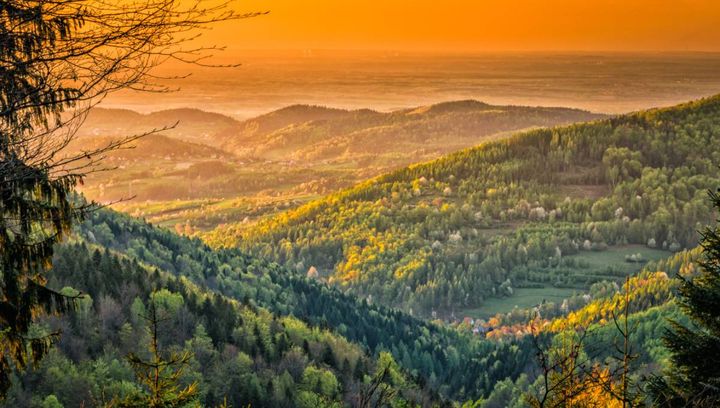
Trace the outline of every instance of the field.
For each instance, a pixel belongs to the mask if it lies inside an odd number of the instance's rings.
[[[457,317],[467,317],[486,319],[500,313],[507,313],[511,311],[516,307],[523,309],[530,308],[540,303],[544,300],[554,302],[562,302],[562,300],[580,292],[575,289],[547,287],[543,288],[516,288],[513,297],[491,298],[487,299],[484,305],[478,308],[462,310],[462,315]]]
[[[627,274],[633,274],[639,272],[648,261],[656,261],[668,257],[671,253],[665,250],[649,248],[645,246],[637,245],[627,245],[620,247],[611,247],[604,251],[584,251],[579,254],[574,256],[588,263],[589,269],[600,273],[610,267],[614,267],[623,270]],[[644,262],[631,263],[626,261],[625,257],[640,253]]]
[[[620,247],[611,247],[604,251],[584,251],[570,257],[578,260],[582,267],[577,271],[577,275],[594,276],[609,280],[621,280],[621,277],[608,273],[609,270],[622,272],[627,275],[632,275],[640,271],[647,262],[659,260],[669,256],[670,252],[663,250],[650,248],[639,245],[628,245]],[[516,307],[523,309],[532,307],[544,301],[558,302],[575,294],[584,293],[586,288],[560,288],[547,286],[542,288],[515,288],[513,297],[489,297],[481,307],[463,310],[460,317],[487,318],[499,313],[508,313]],[[643,262],[626,262],[626,256],[638,254],[642,255]]]

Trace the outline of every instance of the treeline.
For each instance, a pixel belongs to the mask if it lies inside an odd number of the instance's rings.
[[[616,270],[596,271],[583,264],[583,251],[603,251],[609,247],[637,244],[674,252],[697,245],[696,231],[712,218],[705,192],[717,183],[720,160],[720,96],[671,108],[644,112],[586,124],[528,132],[451,155],[430,163],[408,167],[263,221],[253,228],[219,228],[207,240],[218,246],[240,246],[259,256],[270,257],[304,275],[311,267],[330,282],[373,301],[429,316],[430,312],[480,306],[489,297],[510,295],[506,288],[540,285],[585,288],[603,280],[623,281],[624,273]]]

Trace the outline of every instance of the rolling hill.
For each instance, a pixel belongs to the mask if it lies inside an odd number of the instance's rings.
[[[91,110],[79,132],[79,136],[86,138],[95,136],[108,137],[127,136],[131,134],[140,134],[153,129],[158,129],[175,125],[172,129],[167,130],[162,134],[177,139],[216,147],[220,142],[213,136],[224,129],[237,125],[237,120],[221,114],[203,111],[198,109],[172,109],[143,114],[128,109],[110,109],[97,107]]]
[[[712,218],[704,191],[719,182],[717,145],[720,96],[674,107],[572,126],[530,131],[387,174],[285,213],[268,217],[258,224],[217,230],[212,239],[245,247],[218,249],[109,209],[92,212],[70,240],[58,248],[48,284],[67,293],[85,292],[76,311],[65,316],[42,319],[34,330],[40,334],[63,330],[63,337],[44,361],[15,380],[5,406],[81,405],[94,406],[143,392],[124,354],[138,351],[147,341],[147,326],[140,317],[153,299],[165,317],[160,336],[162,346],[191,355],[181,384],[198,383],[201,403],[268,406],[352,406],[372,389],[376,377],[397,404],[491,406],[527,406],[526,396],[536,394],[543,380],[537,361],[538,349],[585,331],[591,333],[585,344],[591,367],[611,367],[618,334],[610,320],[627,304],[634,355],[629,373],[635,383],[667,366],[668,353],[657,338],[667,329],[667,317],[686,322],[674,299],[675,275],[691,276],[697,272],[697,228]],[[488,307],[482,319],[426,319],[473,311],[472,307]],[[539,292],[522,306],[504,310],[500,303],[528,295],[529,291]]]
[[[222,115],[191,109],[177,109],[145,114],[122,110],[96,109],[91,112],[75,144],[80,147],[97,145],[113,137],[142,132],[179,122],[175,128],[140,141],[133,150],[114,153],[109,157],[122,168],[88,176],[82,193],[101,202],[112,202],[133,196],[136,200],[116,205],[118,209],[170,226],[194,231],[211,229],[222,223],[257,219],[258,214],[273,213],[414,162],[435,158],[445,153],[499,137],[510,131],[593,119],[603,116],[579,110],[560,108],[493,106],[475,101],[458,101],[385,113],[363,110],[352,111],[315,106],[295,105],[240,122]],[[127,162],[132,164],[132,171],[125,170]]]
[[[472,100],[441,103],[385,113],[364,109],[351,111],[311,106],[296,105],[242,123],[234,128],[226,129],[222,134],[224,148],[241,156],[249,156],[272,160],[283,160],[343,162],[354,161],[369,166],[400,165],[424,159],[476,144],[490,136],[531,127],[544,127],[600,118],[604,116],[574,109],[507,106],[495,106]]]
[[[256,225],[238,224],[221,228],[206,237],[217,246],[238,246],[289,266],[301,274],[315,269],[322,279],[366,299],[425,316],[473,315],[477,309],[521,292],[535,294],[524,303],[538,303],[557,288],[582,292],[600,280],[620,281],[639,270],[644,263],[697,244],[696,231],[712,218],[705,192],[719,184],[720,144],[720,96],[669,108],[646,111],[588,123],[525,132],[384,175],[278,215],[266,218]]]

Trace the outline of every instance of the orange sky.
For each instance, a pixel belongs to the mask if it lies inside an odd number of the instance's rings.
[[[581,51],[618,50],[684,51],[689,50],[720,51],[720,0],[377,0],[240,0],[235,7],[242,10],[269,10],[271,14],[250,20],[226,23],[207,34],[206,39],[222,43],[233,49],[363,49],[448,51],[576,50]]]

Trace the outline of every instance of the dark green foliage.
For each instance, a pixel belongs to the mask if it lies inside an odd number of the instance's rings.
[[[509,341],[496,344],[415,318],[403,312],[359,300],[325,284],[298,275],[277,264],[261,260],[234,249],[214,251],[197,240],[182,237],[121,214],[108,211],[98,211],[83,224],[83,235],[113,250],[121,251],[142,262],[187,278],[197,284],[248,304],[265,308],[277,314],[295,316],[313,326],[329,328],[351,341],[360,344],[372,354],[387,351],[410,372],[425,379],[428,387],[447,397],[459,399],[484,395],[491,390],[495,381],[508,377],[515,378],[532,359],[532,349],[523,346],[528,340]],[[252,348],[260,354],[266,345],[254,343]],[[296,344],[310,354],[311,344]],[[319,349],[314,357],[323,360],[323,350]],[[335,365],[343,360],[336,353]],[[107,281],[109,288],[118,284]]]
[[[80,300],[77,310],[65,316],[44,320],[40,326],[45,330],[63,329],[63,335],[52,353],[35,369],[23,374],[11,389],[6,406],[37,406],[46,396],[53,395],[66,406],[101,406],[107,403],[131,405],[146,401],[148,389],[138,382],[126,355],[134,353],[133,361],[140,365],[153,361],[153,354],[144,352],[145,344],[152,343],[148,331],[153,326],[141,318],[151,307],[151,295],[160,315],[165,316],[157,332],[158,349],[163,350],[162,361],[173,361],[172,354],[189,364],[176,379],[178,391],[197,382],[198,398],[204,406],[218,406],[226,400],[230,406],[295,406],[301,397],[306,370],[317,374],[325,388],[334,381],[342,385],[339,392],[321,396],[332,401],[352,400],[363,378],[375,369],[376,362],[365,350],[336,334],[306,325],[294,318],[279,316],[256,306],[245,306],[224,296],[197,287],[184,278],[175,277],[157,269],[148,269],[134,260],[103,249],[94,249],[83,242],[59,246],[49,283],[62,287],[72,286],[92,295]],[[430,395],[416,385],[407,374],[404,389],[395,389],[399,400],[411,402]],[[345,374],[346,368],[336,361],[346,361],[362,370],[358,378]],[[329,362],[328,353],[338,358]]]
[[[649,384],[654,405],[661,407],[716,407],[720,405],[720,222],[714,226],[706,228],[702,235],[703,258],[700,262],[700,272],[693,276],[677,275],[681,282],[678,292],[678,302],[683,312],[689,317],[691,324],[682,324],[676,321],[671,321],[671,327],[664,336],[664,341],[671,354],[671,367],[665,377],[656,378]],[[720,210],[720,195],[711,192],[710,197],[716,210]]]
[[[73,294],[53,292],[45,284],[44,274],[50,266],[54,245],[63,239],[85,208],[77,208],[69,194],[86,174],[101,170],[103,155],[149,133],[142,133],[118,138],[103,145],[72,152],[66,149],[73,140],[89,109],[110,93],[125,89],[163,92],[168,89],[150,72],[161,63],[181,54],[187,57],[186,42],[188,32],[216,22],[252,16],[256,13],[238,14],[221,5],[205,7],[185,6],[176,1],[149,0],[129,3],[80,0],[3,0],[0,4],[0,272],[2,279],[0,290],[0,398],[8,388],[11,369],[24,369],[29,361],[37,362],[49,349],[50,341],[56,333],[31,332],[33,320],[40,315],[65,312],[72,306]],[[178,58],[189,64],[206,59],[199,47],[191,58]]]
[[[67,101],[77,95],[77,90],[45,81],[49,79],[40,75],[33,61],[58,42],[69,38],[73,29],[82,23],[72,14],[49,19],[42,4],[3,1],[0,6],[0,128],[0,400],[9,387],[11,372],[15,369],[24,369],[29,362],[36,362],[48,352],[51,342],[59,333],[30,333],[31,325],[39,315],[65,312],[72,307],[73,297],[63,295],[46,287],[45,274],[50,265],[54,247],[69,231],[78,214],[68,195],[79,179],[73,175],[54,177],[48,163],[30,153],[35,133],[49,131],[49,119],[58,119],[61,112],[72,104]]]

